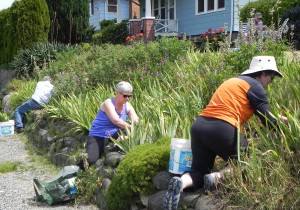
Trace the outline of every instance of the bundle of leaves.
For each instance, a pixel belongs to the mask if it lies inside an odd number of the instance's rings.
[[[165,170],[167,167],[169,159],[169,150],[170,138],[168,137],[159,139],[155,144],[144,144],[136,147],[126,154],[126,157],[122,161],[119,166],[116,174],[113,178],[111,185],[109,187],[107,195],[107,208],[110,210],[115,210],[130,209],[130,206],[134,201],[140,194],[144,195],[148,195],[154,192],[155,190],[154,186],[151,181],[152,179],[158,171]]]
[[[46,42],[47,43],[38,43],[36,44],[32,47],[21,50],[18,54],[14,59],[12,63],[12,67],[16,72],[18,76],[29,77],[33,76],[35,72],[33,71],[41,69],[50,65],[50,63],[57,60],[57,56],[56,58],[57,53],[62,52],[68,50],[72,48],[71,46],[58,43],[54,43],[54,44]]]
[[[4,122],[9,120],[9,118],[6,113],[4,113],[0,112],[0,122]]]

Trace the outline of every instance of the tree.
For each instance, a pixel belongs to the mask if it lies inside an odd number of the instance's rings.
[[[72,44],[78,43],[84,40],[86,35],[89,28],[89,0],[63,0],[65,1],[57,0],[46,0],[49,8],[51,23],[51,28],[49,36],[49,42],[59,42],[67,44],[71,43]]]
[[[0,12],[0,45],[1,49],[0,54],[0,63],[9,63],[18,53],[21,49],[24,49],[32,46],[38,42],[43,42],[47,41],[50,28],[50,20],[48,8],[45,0],[23,0],[19,1],[15,1],[10,8]]]

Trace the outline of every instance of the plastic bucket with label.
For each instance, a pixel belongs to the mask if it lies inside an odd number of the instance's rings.
[[[177,174],[181,174],[186,171],[190,171],[191,167],[192,160],[191,141],[187,139],[173,138],[171,140],[170,151],[169,170],[170,173]]]

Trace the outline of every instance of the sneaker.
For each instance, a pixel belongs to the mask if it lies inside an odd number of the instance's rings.
[[[178,204],[180,199],[180,195],[182,186],[182,182],[181,178],[177,177],[173,177],[170,181],[169,183],[168,190],[164,197],[163,202],[163,206],[164,210],[177,210]]]
[[[217,189],[217,184],[218,186],[219,179],[216,175],[215,173],[210,173],[212,174],[206,174],[204,177],[204,187],[205,191],[213,191]]]
[[[16,128],[16,131],[18,134],[24,132],[23,128]]]

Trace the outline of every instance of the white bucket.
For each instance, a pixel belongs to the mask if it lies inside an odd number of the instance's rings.
[[[191,167],[192,160],[191,141],[186,139],[172,138],[171,140],[171,144],[169,166],[169,172],[175,174],[181,174],[186,171],[190,171]]]
[[[0,136],[4,136],[13,135],[14,133],[14,127],[15,123],[14,120],[10,120],[6,122],[0,122]]]

